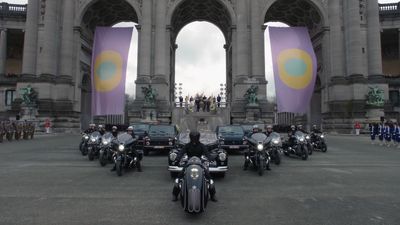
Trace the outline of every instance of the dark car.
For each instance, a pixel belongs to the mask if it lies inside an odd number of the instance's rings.
[[[148,134],[144,139],[144,154],[147,155],[150,151],[159,150],[163,150],[168,151],[172,149],[178,139],[179,133],[177,127],[173,125],[150,125],[149,127]]]
[[[219,138],[221,148],[227,150],[243,150],[248,148],[247,142],[244,137],[245,137],[245,133],[243,128],[239,125],[229,125],[227,126],[218,126],[216,130],[217,137]]]
[[[149,128],[150,126],[149,124],[140,123],[136,124],[130,125],[133,126],[135,135],[139,138],[138,139],[137,145],[139,146],[143,146],[144,142],[144,138],[148,135]]]
[[[208,149],[211,159],[208,159],[209,163],[208,167],[211,174],[216,174],[222,177],[224,177],[228,169],[228,156],[226,151],[220,148],[216,134],[212,132],[203,132],[200,136],[200,142],[204,144]],[[189,133],[180,133],[179,143],[176,144],[175,148],[170,151],[168,158],[169,165],[168,169],[171,173],[171,177],[174,178],[183,168],[187,162],[188,158],[186,154],[178,163],[176,159],[181,150],[185,144],[189,143]]]

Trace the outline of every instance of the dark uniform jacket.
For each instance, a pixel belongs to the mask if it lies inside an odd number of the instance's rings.
[[[210,159],[210,155],[206,147],[201,143],[195,143],[189,142],[191,143],[186,144],[183,149],[179,152],[179,154],[177,158],[178,162],[186,153],[188,156],[188,158],[194,157],[195,156],[200,158],[202,155],[206,156],[208,160],[212,160]]]

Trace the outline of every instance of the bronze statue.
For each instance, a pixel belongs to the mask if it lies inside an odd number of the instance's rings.
[[[144,95],[145,104],[150,105],[155,105],[156,101],[157,93],[155,89],[150,85],[147,87],[142,87],[142,92]]]
[[[20,92],[22,99],[22,100],[24,104],[29,106],[30,105],[34,105],[36,104],[38,95],[36,91],[29,85],[25,88],[21,88],[20,91]]]
[[[369,87],[370,90],[366,96],[366,104],[370,106],[383,107],[385,102],[384,99],[384,91],[376,86],[374,87]]]
[[[258,87],[253,85],[246,91],[246,94],[244,96],[246,99],[249,105],[250,104],[258,104],[258,97],[257,99]]]

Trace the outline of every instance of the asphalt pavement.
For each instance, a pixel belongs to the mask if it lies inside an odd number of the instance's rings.
[[[400,225],[400,149],[371,145],[366,137],[342,136],[328,136],[328,153],[316,152],[306,161],[296,158],[284,157],[281,166],[272,165],[272,171],[267,172],[261,177],[254,171],[242,171],[243,159],[239,154],[229,154],[229,170],[225,178],[215,178],[218,199],[217,203],[210,202],[206,212],[200,215],[190,215],[184,212],[179,203],[170,201],[173,182],[167,170],[167,154],[146,156],[142,162],[143,172],[129,172],[120,177],[110,171],[111,165],[102,168],[97,161],[91,162],[78,151],[80,136],[70,136],[57,135],[40,137],[34,140],[0,143],[0,224],[10,225],[17,224],[59,225],[160,224],[224,224],[319,225]]]

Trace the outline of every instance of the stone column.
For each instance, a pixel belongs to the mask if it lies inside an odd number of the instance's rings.
[[[259,20],[260,9],[261,9],[260,5],[258,0],[252,0],[251,3],[251,33],[252,55],[252,62],[251,60],[252,66],[252,74],[250,75],[265,77],[265,70],[264,49],[264,30],[262,25],[262,21]]]
[[[62,29],[61,52],[60,75],[67,76],[72,78],[73,64],[74,39],[74,29],[73,25],[74,21],[74,13],[75,9],[74,5],[75,1],[71,0],[66,1],[62,1],[64,2],[63,8],[64,12],[63,14]]]
[[[5,29],[1,29],[0,32],[0,74],[5,74],[6,72],[6,68],[7,50],[7,30]]]
[[[367,5],[367,15],[368,23],[367,32],[368,54],[368,75],[382,75],[382,68],[381,45],[380,31],[379,12],[379,8],[377,0],[368,0]]]
[[[362,50],[361,39],[360,16],[360,9],[359,0],[344,0],[344,6],[343,10],[345,13],[345,18],[346,24],[345,28],[346,36],[346,40],[347,58],[346,56],[347,62],[347,71],[348,75],[362,75],[363,68],[362,67]]]
[[[342,17],[342,11],[340,5],[340,1],[337,0],[333,1],[329,1],[329,10],[330,32],[330,45],[331,59],[330,63],[331,67],[331,76],[345,76],[345,59],[344,38],[342,28],[343,24],[341,19]]]
[[[140,28],[139,37],[139,43],[140,43],[138,51],[139,56],[138,61],[138,79],[142,76],[150,76],[151,70],[151,47],[152,25],[152,0],[147,0],[143,1],[142,12],[142,23]]]
[[[39,0],[29,0],[27,8],[27,17],[25,27],[24,43],[23,56],[22,74],[36,75],[37,52],[38,40],[38,30],[39,8]]]
[[[155,73],[154,75],[158,76],[162,76],[166,78],[167,73],[166,68],[167,68],[166,55],[167,49],[166,40],[167,42],[166,35],[167,31],[166,26],[166,12],[167,4],[166,0],[157,0],[156,5],[156,12],[155,35],[155,67],[154,69]]]
[[[238,1],[236,2],[237,6],[237,43],[236,41],[237,47],[237,59],[236,63],[237,71],[237,76],[247,76],[250,74],[249,65],[250,58],[249,55],[249,42],[247,22],[247,11],[246,2],[248,1]],[[236,77],[234,80],[238,78]]]
[[[38,59],[41,60],[40,66],[42,67],[41,72],[42,70],[42,75],[49,76],[55,76],[57,72],[57,59],[58,53],[57,55],[58,50],[57,43],[58,32],[57,15],[57,11],[58,0],[53,0],[51,1],[46,1],[45,13],[44,20],[43,45],[42,56]]]

